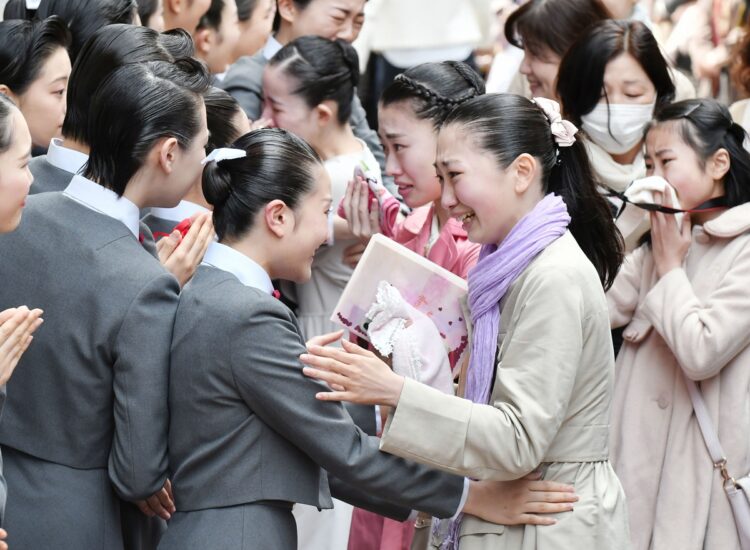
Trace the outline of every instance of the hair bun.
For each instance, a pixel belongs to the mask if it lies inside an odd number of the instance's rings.
[[[359,83],[360,72],[359,69],[359,60],[357,52],[351,44],[341,39],[336,39],[335,42],[341,51],[343,60],[348,70],[351,83],[353,87],[357,87]]]
[[[202,189],[207,202],[215,208],[220,208],[228,199],[232,192],[231,181],[231,177],[227,169],[221,167],[221,163],[213,162],[208,162],[204,168],[202,179]]]

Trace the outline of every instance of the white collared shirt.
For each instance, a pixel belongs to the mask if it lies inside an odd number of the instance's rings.
[[[278,51],[282,49],[283,45],[272,35],[268,39],[263,50],[263,55],[266,60],[270,60]]]
[[[230,273],[236,277],[243,285],[258,289],[272,295],[274,290],[271,279],[265,270],[257,263],[240,252],[230,247],[213,241],[209,246],[203,259],[202,263],[222,270]]]
[[[194,214],[207,213],[211,211],[206,208],[193,202],[182,200],[176,207],[170,208],[165,208],[153,207],[149,210],[151,215],[164,220],[177,222],[178,223],[187,218],[191,218]]]
[[[79,175],[75,175],[63,193],[72,199],[93,210],[120,221],[130,230],[137,239],[139,238],[139,208],[127,198],[118,196],[115,192]]]
[[[77,174],[81,173],[89,157],[85,154],[63,146],[63,140],[57,138],[53,138],[50,143],[47,153],[46,159],[52,165],[71,174]]]

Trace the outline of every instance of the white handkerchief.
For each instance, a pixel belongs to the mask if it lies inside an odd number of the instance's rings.
[[[654,193],[660,193],[664,196],[669,195],[671,199],[672,208],[681,209],[675,190],[666,180],[659,176],[652,176],[633,181],[623,194],[633,203],[655,203]],[[626,239],[644,223],[649,221],[649,211],[639,208],[632,204],[626,204],[625,208],[616,221],[617,226],[625,239]],[[683,214],[675,214],[676,225],[681,226]]]

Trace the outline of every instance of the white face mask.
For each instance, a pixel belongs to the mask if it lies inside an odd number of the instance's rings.
[[[623,154],[634,148],[639,141],[643,139],[643,133],[646,126],[652,118],[655,105],[654,103],[640,105],[636,104],[614,104],[600,103],[589,113],[582,116],[582,128],[592,141],[611,154]]]

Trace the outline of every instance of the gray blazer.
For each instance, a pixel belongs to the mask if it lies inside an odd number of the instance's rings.
[[[29,164],[29,169],[34,177],[34,181],[29,192],[30,195],[52,192],[64,191],[70,182],[74,174],[53,165],[47,161],[46,154],[32,159]],[[146,251],[154,257],[158,259],[158,255],[154,238],[151,230],[145,223],[141,222],[140,225],[141,243]]]
[[[246,56],[241,58],[230,67],[220,86],[235,98],[251,120],[258,120],[263,110],[263,95],[262,84],[263,72],[268,61],[261,51],[252,56]],[[371,129],[368,124],[365,111],[358,97],[355,93],[352,103],[352,110],[349,122],[355,135],[365,142],[380,166],[384,184],[395,197],[400,197],[392,177],[386,175],[385,156],[382,145],[376,132]]]
[[[230,273],[201,264],[192,280],[183,288],[175,322],[170,371],[170,411],[169,456],[176,507],[182,511],[227,507],[262,501],[298,502],[324,508],[332,507],[327,472],[338,479],[332,485],[336,493],[359,505],[403,519],[403,507],[423,510],[441,518],[455,513],[463,492],[463,478],[434,471],[378,451],[379,439],[365,435],[352,421],[341,404],[318,401],[314,395],[327,386],[303,376],[298,356],[306,350],[293,312],[271,296],[242,284]],[[378,495],[370,504],[364,493]],[[386,500],[399,505],[384,510]],[[350,487],[338,491],[339,482]]]
[[[91,533],[120,531],[119,517],[102,517],[111,509],[95,497],[118,495],[127,500],[143,499],[161,488],[167,476],[167,405],[169,349],[179,290],[176,280],[148,255],[123,223],[93,211],[60,193],[46,193],[29,198],[21,225],[15,232],[0,237],[5,285],[0,286],[0,306],[25,303],[45,309],[45,325],[36,332],[34,345],[27,351],[8,385],[8,395],[0,429],[0,445],[14,451],[16,478],[6,471],[10,495],[28,492],[39,496],[25,508],[11,497],[5,525],[13,534],[14,545],[20,548],[46,548],[55,540],[54,548],[96,548]],[[71,525],[53,505],[58,485],[46,482],[51,467],[67,473],[69,485],[80,489],[64,495],[65,506],[77,520]],[[89,473],[99,471],[104,473],[95,480]],[[74,479],[89,476],[77,486]],[[87,495],[87,488],[98,491]]]

